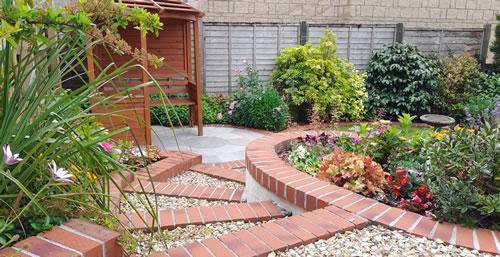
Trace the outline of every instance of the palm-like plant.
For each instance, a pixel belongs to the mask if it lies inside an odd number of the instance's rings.
[[[115,113],[92,113],[99,106],[111,104],[115,101],[124,101],[130,92],[154,83],[150,82],[120,90],[112,95],[96,97],[101,87],[108,85],[127,71],[143,68],[131,61],[120,66],[105,67],[93,81],[87,81],[85,58],[89,47],[98,43],[86,30],[92,23],[84,13],[66,14],[33,8],[19,1],[14,4],[9,0],[1,0],[0,5],[2,24],[0,28],[0,38],[3,42],[0,51],[0,145],[5,146],[4,157],[9,157],[0,164],[0,248],[17,239],[15,235],[9,235],[9,231],[18,224],[22,225],[24,220],[31,217],[72,216],[95,210],[108,213],[114,203],[109,196],[110,188],[114,186],[125,196],[116,180],[111,176],[111,172],[115,172],[126,181],[125,175],[133,170],[121,163],[98,144],[108,140],[115,135],[128,131],[127,127],[110,132],[95,121],[98,116],[120,116]],[[68,79],[79,79],[83,86],[71,91],[63,89],[61,85]],[[152,216],[156,213],[154,204],[148,201],[143,203],[148,209]],[[98,100],[90,101],[91,97]]]

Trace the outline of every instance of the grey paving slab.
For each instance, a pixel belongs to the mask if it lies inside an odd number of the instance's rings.
[[[252,141],[263,136],[263,135],[255,132],[243,129],[235,128],[204,127],[204,136],[201,137],[197,136],[197,128],[177,128],[173,129],[168,127],[158,126],[152,126],[152,143],[163,149],[170,150],[178,150],[189,151],[203,155],[203,162],[208,163],[241,160],[245,159],[245,146]],[[178,143],[176,143],[176,138]]]

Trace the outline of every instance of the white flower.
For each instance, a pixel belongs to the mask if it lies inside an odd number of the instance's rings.
[[[13,155],[9,144],[7,144],[3,146],[3,160],[6,165],[13,165],[18,163],[24,159],[19,158],[19,153],[14,154]]]
[[[302,145],[299,145],[297,148],[297,153],[299,158],[304,159],[307,151]]]
[[[74,175],[69,173],[68,171],[62,168],[58,168],[54,160],[52,160],[50,164],[49,162],[49,170],[51,171],[52,179],[57,182],[70,183],[74,182],[70,179],[75,176]]]

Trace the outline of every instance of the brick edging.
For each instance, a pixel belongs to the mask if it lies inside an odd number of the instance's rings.
[[[293,204],[308,211],[312,211],[333,205],[349,212],[360,216],[373,222],[390,228],[403,230],[416,235],[440,240],[446,243],[495,254],[500,254],[500,232],[481,228],[474,229],[466,228],[456,224],[442,223],[415,213],[392,207],[337,186],[310,176],[292,167],[279,157],[278,153],[289,145],[291,141],[298,137],[307,134],[317,134],[321,132],[307,131],[294,131],[275,134],[254,140],[246,148],[246,159],[247,169],[253,178],[261,185],[271,192]]]
[[[108,230],[98,225],[93,224],[77,219],[72,219],[64,224],[53,228],[53,229],[25,239],[8,248],[0,250],[0,257],[5,257],[44,256],[71,257],[87,256],[92,257],[122,257],[122,248],[118,243],[118,239],[120,235],[116,232]]]

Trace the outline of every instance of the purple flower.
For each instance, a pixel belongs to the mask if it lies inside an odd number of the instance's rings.
[[[380,135],[384,133],[389,127],[388,125],[384,125],[380,126],[377,130],[377,133]]]
[[[19,158],[19,153],[14,154],[13,155],[9,144],[7,144],[3,146],[3,151],[4,155],[3,156],[3,160],[6,165],[13,165],[18,163],[24,159]]]
[[[367,134],[366,132],[365,137],[369,139],[372,138],[376,137],[378,135],[376,133],[372,132],[368,133]]]
[[[358,137],[354,138],[351,138],[351,142],[355,144],[361,144],[362,142],[363,141],[359,138]]]
[[[105,151],[109,153],[113,152],[113,147],[111,146],[112,145],[106,142],[101,142],[99,143],[98,143],[101,148]]]
[[[51,170],[52,179],[57,182],[69,183],[74,182],[70,179],[75,176],[74,175],[69,173],[68,171],[62,168],[58,168],[54,160],[53,159],[49,165],[48,165],[50,172]]]

